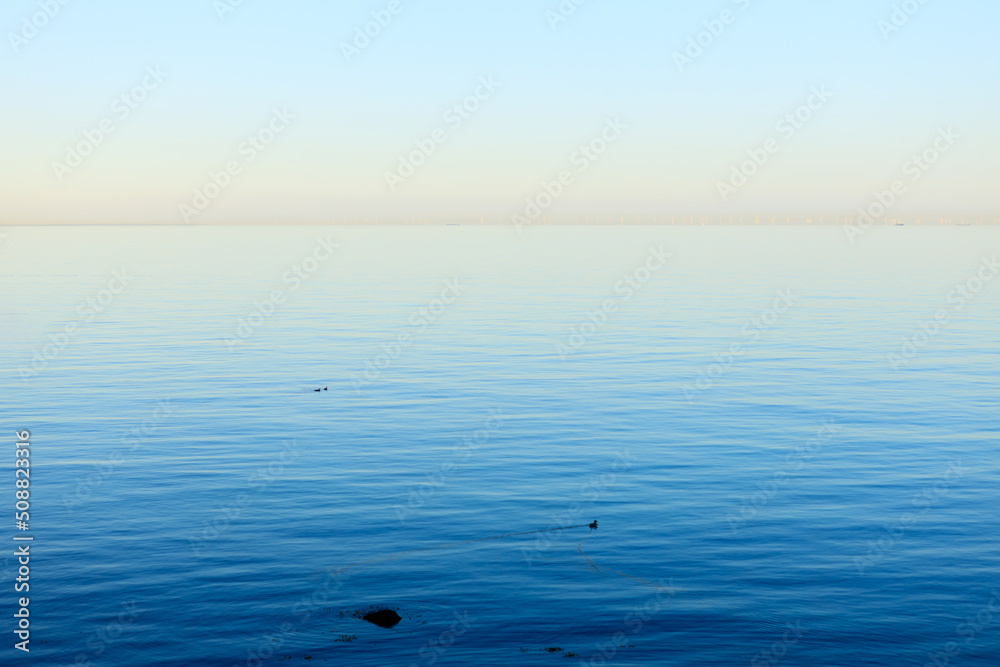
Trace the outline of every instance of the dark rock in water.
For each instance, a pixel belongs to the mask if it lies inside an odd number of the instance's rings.
[[[362,617],[362,619],[384,628],[391,628],[400,622],[401,618],[396,612],[390,609],[381,609],[383,610],[374,611]]]

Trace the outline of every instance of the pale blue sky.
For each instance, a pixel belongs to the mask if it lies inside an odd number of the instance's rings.
[[[988,0],[930,0],[886,39],[878,22],[891,19],[894,3],[880,0],[709,2],[588,0],[554,30],[545,16],[561,2],[400,0],[401,12],[349,63],[340,47],[390,1],[338,3],[247,0],[220,19],[213,0],[138,3],[122,0],[68,1],[33,37],[15,38],[46,1],[8,0],[1,11],[0,85],[5,98],[0,108],[0,222],[183,222],[181,205],[197,206],[194,194],[233,159],[240,171],[192,222],[329,221],[360,217],[506,221],[563,169],[573,169],[573,182],[545,213],[556,218],[619,215],[654,217],[697,214],[846,214],[871,201],[873,190],[888,188],[910,156],[933,145],[938,128],[952,127],[961,137],[900,199],[893,212],[908,215],[995,215],[1000,131],[997,126],[1000,6]],[[725,202],[717,186],[769,137],[780,138],[780,150]],[[438,127],[448,138],[393,192],[384,175]],[[618,117],[628,129],[582,174],[570,162],[578,146],[599,136],[607,120]],[[822,85],[833,95],[792,138],[781,138],[775,124]],[[54,165],[107,117],[115,130],[60,182]],[[681,72],[673,56],[726,9],[735,20]],[[251,163],[239,149],[246,137],[268,126],[275,109],[287,109],[295,118]],[[480,77],[492,77],[500,86],[457,128],[444,121],[445,110],[476,91]],[[124,120],[112,112],[114,101],[140,83],[151,66],[167,75]]]

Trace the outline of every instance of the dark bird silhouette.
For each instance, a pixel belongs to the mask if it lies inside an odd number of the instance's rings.
[[[598,527],[598,522],[596,519],[595,521],[590,524],[589,525],[590,530],[591,528],[591,531],[596,530]]]
[[[318,388],[313,391],[317,392],[324,391],[328,391],[328,387],[325,387],[321,389]]]

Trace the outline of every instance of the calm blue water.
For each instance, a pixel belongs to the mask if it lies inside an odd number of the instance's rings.
[[[15,429],[32,431],[31,655],[13,650],[13,519],[3,565],[4,664],[181,665],[677,665],[896,666],[1000,664],[1000,479],[997,372],[1000,365],[1000,278],[968,282],[1000,248],[1000,232],[987,229],[874,229],[851,245],[840,229],[544,228],[524,231],[450,227],[419,229],[10,229],[0,249],[0,353],[3,363],[0,415],[11,462]],[[133,278],[37,372],[21,373],[44,348],[121,269]],[[356,618],[375,605],[396,609],[403,620],[388,630]],[[275,290],[282,301],[251,330],[237,328]],[[326,261],[307,260],[327,236],[341,247]],[[1,494],[13,510],[13,477]],[[661,268],[650,248],[673,254]]]

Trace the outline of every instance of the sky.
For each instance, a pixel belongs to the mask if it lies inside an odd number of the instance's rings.
[[[1000,86],[999,4],[991,0],[842,0],[831,4],[796,0],[503,0],[385,0],[348,2],[240,0],[175,0],[164,4],[116,0],[7,0],[0,11],[0,142],[0,224],[140,223],[185,224],[412,222],[508,223],[521,218],[580,223],[621,219],[666,222],[689,216],[849,216],[881,200],[892,216],[997,216]]]

